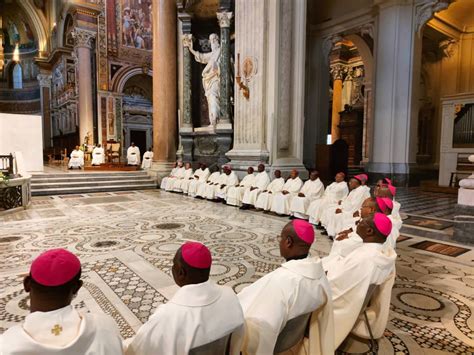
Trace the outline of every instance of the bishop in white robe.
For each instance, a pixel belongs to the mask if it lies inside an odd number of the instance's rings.
[[[236,295],[231,288],[217,285],[209,279],[210,270],[212,259],[209,251],[202,243],[192,242],[186,242],[177,252],[173,261],[172,275],[175,281],[180,288],[172,298],[165,304],[159,306],[156,311],[140,329],[126,350],[126,355],[159,354],[188,354],[190,350],[212,342],[229,335],[241,337],[244,322],[242,310]]]
[[[255,208],[258,210],[262,210],[269,211],[271,207],[274,196],[283,190],[283,186],[285,185],[285,181],[283,177],[281,177],[281,170],[275,170],[274,175],[275,178],[271,182],[259,195],[255,203]]]
[[[221,186],[226,184],[227,180],[227,175],[226,173],[227,169],[225,166],[223,170],[216,179],[214,183],[208,184],[206,185],[205,194],[205,198],[209,200],[215,200],[217,196],[217,192],[221,187]]]
[[[227,193],[226,198],[226,204],[240,207],[242,204],[242,200],[244,193],[247,188],[249,189],[254,184],[255,180],[254,170],[252,166],[247,169],[247,174],[241,181],[238,186],[230,186]]]
[[[80,146],[76,146],[74,150],[72,151],[70,155],[70,159],[68,163],[68,168],[70,169],[77,168],[81,169],[84,165],[84,152],[78,148]]]
[[[197,195],[197,191],[200,184],[204,183],[205,184],[210,175],[210,172],[206,165],[207,164],[201,163],[200,168],[196,170],[194,175],[194,179],[189,182],[188,189],[187,194],[188,192],[188,196],[194,197]]]
[[[297,218],[304,219],[308,220],[307,210],[311,202],[317,199],[321,198],[324,192],[324,186],[319,177],[319,173],[316,171],[312,171],[310,174],[310,179],[306,181],[298,194],[291,200],[290,209],[290,214]]]
[[[337,262],[328,264],[323,260],[323,264],[326,270],[327,265],[332,265],[326,271],[331,288],[334,313],[335,337],[335,349],[339,346],[351,331],[356,324],[366,295],[370,285],[379,285],[383,284],[392,277],[395,271],[396,254],[392,248],[385,248],[383,244],[392,227],[389,219],[381,213],[376,213],[371,217],[361,220],[357,227],[357,235],[362,239],[363,243],[357,247]],[[384,329],[388,320],[389,300],[384,302],[385,306],[375,318],[372,325]],[[391,293],[387,293],[389,299]]]
[[[130,165],[134,165],[136,166],[140,164],[140,151],[138,147],[132,142],[130,147],[127,150],[127,164]]]
[[[208,198],[207,197],[208,188],[213,188],[219,179],[221,175],[221,173],[217,170],[216,170],[208,177],[205,183],[200,182],[197,187],[196,192],[196,197],[204,198]]]
[[[268,185],[270,184],[270,178],[268,174],[265,170],[265,166],[263,164],[259,164],[258,168],[258,172],[255,178],[253,185],[245,189],[242,199],[242,205],[241,209],[247,209],[256,204],[257,199],[261,192],[266,190]]]
[[[173,178],[169,180],[166,187],[166,191],[174,191],[180,184],[180,183],[184,176],[186,170],[182,162],[178,162],[178,168]]]
[[[0,336],[0,354],[5,355],[43,355],[54,354],[65,355],[74,354],[103,355],[123,353],[121,336],[115,321],[109,316],[102,314],[96,314],[90,313],[80,314],[70,303],[83,284],[80,279],[81,271],[81,263],[75,255],[64,249],[54,249],[45,252],[40,255],[32,262],[29,273],[24,280],[24,289],[30,296],[30,312],[22,324],[13,326]]]
[[[309,250],[314,238],[314,229],[308,222],[301,220],[295,220],[284,227],[279,240],[280,253],[287,261],[278,268],[242,290],[238,295],[245,316],[245,333],[241,349],[236,349],[232,346],[233,350],[242,350],[243,354],[273,354],[278,336],[288,321],[301,315],[311,313],[313,317],[317,317],[320,336],[319,343],[320,349],[310,349],[310,354],[334,354],[334,330],[330,289],[321,261],[318,257],[308,257]]]
[[[148,151],[144,153],[141,168],[145,170],[150,169],[152,165],[154,154],[151,147]]]
[[[290,178],[288,179],[283,187],[282,191],[274,195],[272,203],[271,210],[272,211],[280,215],[290,215],[290,205],[293,198],[296,197],[302,186],[303,182],[299,177],[298,171],[294,169],[290,174]]]
[[[105,160],[104,149],[100,146],[102,145],[98,144],[97,147],[94,148],[92,152],[92,158],[91,165],[99,165],[104,164]]]
[[[189,162],[185,164],[185,171],[183,177],[179,183],[179,185],[175,187],[174,191],[177,192],[187,192],[189,184],[189,183],[193,178],[194,180],[194,172],[190,163]]]
[[[237,175],[234,171],[233,172],[229,166],[225,171],[226,177],[225,181],[219,186],[218,187],[215,192],[215,197],[222,201],[225,201],[227,197],[227,193],[230,188],[238,185],[239,184],[239,180]]]
[[[335,206],[346,197],[349,192],[347,184],[344,180],[345,178],[345,174],[341,172],[336,174],[335,181],[328,186],[325,190],[323,196],[319,199],[312,201],[307,210],[307,214],[309,217],[309,222],[316,225],[320,223],[321,217],[326,208],[328,208],[331,206]]]
[[[167,185],[173,180],[175,176],[178,169],[178,164],[179,163],[175,162],[171,171],[170,174],[162,179],[160,185],[160,189],[166,190]]]

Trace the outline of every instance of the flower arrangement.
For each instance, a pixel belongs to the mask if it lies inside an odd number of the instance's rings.
[[[9,180],[9,176],[1,172],[0,173],[0,184],[2,183],[6,185],[7,185]]]

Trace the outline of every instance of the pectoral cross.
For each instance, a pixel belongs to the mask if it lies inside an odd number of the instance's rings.
[[[51,333],[55,335],[55,336],[59,336],[60,334],[63,330],[63,328],[58,324],[57,324],[51,329]]]

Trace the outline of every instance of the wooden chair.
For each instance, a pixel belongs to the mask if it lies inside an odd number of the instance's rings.
[[[210,343],[202,345],[198,347],[189,350],[189,355],[227,355],[229,352],[231,333],[230,333],[225,336]]]
[[[458,153],[457,158],[456,171],[452,172],[451,173],[449,184],[449,187],[454,186],[454,187],[459,186],[460,176],[466,177],[471,175],[474,170],[474,163],[470,162],[468,158],[473,153]]]
[[[118,142],[108,142],[107,145],[107,152],[108,162],[111,163],[115,160],[118,160],[119,165],[120,163],[121,155],[120,150],[121,152],[121,144]]]
[[[304,338],[312,312],[304,314],[289,320],[287,322],[285,326],[278,336],[275,346],[274,351],[275,354],[284,352],[290,349],[297,344]]]

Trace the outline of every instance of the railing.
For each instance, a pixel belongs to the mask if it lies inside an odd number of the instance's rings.
[[[470,103],[463,106],[461,110],[457,113],[454,121],[453,140],[453,148],[459,148],[467,147],[471,148],[474,147],[474,104]]]

